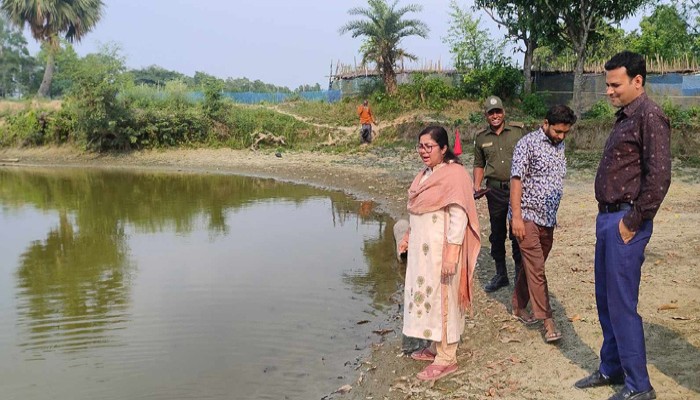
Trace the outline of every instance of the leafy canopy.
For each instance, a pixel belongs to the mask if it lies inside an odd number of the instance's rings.
[[[64,33],[68,41],[80,41],[97,23],[101,18],[104,5],[102,0],[2,0],[0,7],[7,15],[12,22],[18,26],[28,25],[33,37],[38,41],[47,42],[54,40],[60,33]]]
[[[27,43],[21,31],[11,25],[4,15],[0,14],[0,97],[21,93],[29,82],[34,63],[27,48]]]
[[[450,51],[454,57],[455,66],[458,70],[479,69],[496,64],[502,63],[505,60],[501,50],[505,45],[505,40],[495,41],[486,30],[480,29],[481,22],[480,18],[474,19],[468,11],[459,7],[456,1],[452,0],[450,4],[450,14],[451,19],[447,37],[443,37],[443,42],[450,46]]]
[[[669,5],[659,5],[650,16],[642,18],[640,23],[641,33],[634,33],[631,48],[634,51],[651,56],[659,56],[664,59],[669,60],[682,57],[692,52],[694,40],[688,30],[688,25],[676,8]]]

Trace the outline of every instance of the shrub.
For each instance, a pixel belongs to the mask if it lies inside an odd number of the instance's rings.
[[[44,143],[48,116],[46,112],[31,109],[11,115],[7,119],[7,138],[5,141],[22,145],[22,146],[33,145],[40,145]]]
[[[432,76],[422,73],[413,73],[409,84],[399,85],[399,97],[404,100],[415,105],[424,105],[431,109],[440,111],[444,109],[450,100],[456,97],[456,90],[447,82],[443,79],[437,76]]]
[[[370,97],[378,92],[382,93],[386,92],[384,84],[382,80],[377,78],[373,78],[369,79],[365,79],[360,82],[358,86],[359,88],[359,96],[364,99]]]
[[[116,98],[116,93],[112,93],[109,89],[103,90],[95,88],[92,95],[86,95],[82,97],[72,97],[66,102],[66,106],[75,114],[75,140],[89,149],[98,150],[104,150],[115,149],[126,150],[138,141],[138,136],[134,132],[132,127],[133,119],[132,110],[127,103]]]
[[[206,138],[209,131],[210,124],[208,119],[195,107],[190,107],[180,110],[157,108],[148,108],[135,113],[133,135],[134,139],[131,143],[133,147],[162,147],[175,146],[179,144],[190,144],[203,142]]]
[[[534,118],[541,119],[545,117],[548,110],[545,100],[544,94],[538,93],[525,94],[527,95],[522,96],[522,110],[529,116]]]
[[[371,97],[371,105],[373,112],[375,116],[382,115],[383,118],[387,118],[389,119],[399,114],[403,109],[399,101],[398,97],[393,97],[383,92],[375,92]]]
[[[58,144],[68,142],[75,130],[76,122],[76,116],[69,108],[62,108],[53,114],[52,113],[48,122],[47,132],[46,136],[51,138],[53,142]]]
[[[209,81],[204,88],[204,100],[202,107],[205,115],[210,119],[221,122],[225,120],[224,111],[224,103],[222,94],[223,86],[219,81]]]
[[[166,82],[164,92],[165,96],[164,100],[167,107],[177,110],[181,110],[189,106],[190,102],[188,98],[189,89],[185,83],[181,80],[177,79]]]
[[[662,101],[661,106],[664,112],[669,119],[671,127],[676,128],[684,128],[693,125],[693,117],[697,117],[699,109],[695,107],[684,109],[679,106],[674,104],[669,98]]]
[[[483,68],[471,70],[464,75],[459,90],[462,97],[473,97],[484,98],[493,95],[498,96],[505,100],[518,94],[523,81],[523,76],[519,69],[505,64],[494,64]]]
[[[609,119],[614,116],[615,110],[606,99],[601,99],[592,105],[592,106],[584,115],[585,118],[594,119]]]
[[[116,55],[115,51],[111,52],[107,49],[104,53],[87,55],[79,64],[73,74],[73,84],[71,92],[64,105],[75,114],[75,134],[76,140],[87,148],[97,150],[120,149],[128,149],[139,140],[132,127],[133,119],[131,104],[128,99],[116,97],[125,80],[124,68],[124,61]]]
[[[157,88],[155,87],[144,85],[130,85],[127,87],[121,89],[119,93],[119,98],[129,103],[134,107],[139,108],[143,108],[155,106],[162,106],[165,102],[165,93]]]
[[[471,112],[468,117],[468,122],[472,124],[482,124],[485,120],[484,114],[480,112]]]

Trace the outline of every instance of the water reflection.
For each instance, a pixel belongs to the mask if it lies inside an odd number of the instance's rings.
[[[344,274],[344,281],[352,285],[356,292],[369,294],[372,298],[374,308],[378,310],[385,310],[389,306],[396,304],[394,296],[398,290],[397,281],[397,273],[401,272],[402,268],[396,261],[395,254],[392,250],[394,246],[393,228],[393,221],[379,223],[376,236],[364,239],[363,253],[367,261],[367,270],[362,270],[355,274]]]
[[[346,198],[335,202],[333,209],[334,221],[343,224],[349,215],[356,223],[379,220],[376,226],[376,234],[363,238],[363,254],[367,262],[367,268],[360,268],[356,270],[343,273],[343,280],[354,288],[355,292],[371,296],[373,307],[378,310],[383,310],[396,303],[392,297],[399,288],[396,284],[404,279],[397,280],[397,273],[401,273],[402,267],[396,261],[395,254],[392,250],[395,246],[392,227],[395,221],[388,219],[383,219],[374,211],[377,205],[372,201],[355,202]]]
[[[22,255],[17,273],[20,302],[18,315],[20,324],[26,325],[30,332],[22,346],[35,353],[42,351],[65,350],[77,350],[92,346],[101,346],[109,342],[109,331],[122,328],[125,321],[124,310],[128,307],[129,297],[126,276],[129,271],[128,267],[123,224],[118,222],[113,226],[95,230],[95,224],[80,230],[69,218],[67,210],[63,209],[59,213],[59,225],[49,231],[45,240],[33,242]]]
[[[77,364],[95,381],[83,398],[125,398],[124,386],[141,397],[158,398],[230,398],[234,392],[246,398],[314,398],[338,386],[337,375],[349,373],[345,361],[351,359],[355,348],[365,348],[373,325],[355,326],[370,306],[374,315],[388,306],[397,286],[391,223],[375,212],[373,203],[357,203],[340,192],[330,192],[307,186],[282,184],[272,180],[221,175],[142,173],[72,169],[20,170],[0,169],[0,220],[23,220],[24,225],[48,226],[40,236],[27,241],[24,235],[12,236],[14,222],[0,225],[4,248],[17,249],[12,274],[15,280],[14,313],[0,308],[0,323],[17,320],[15,344],[23,356],[6,358],[0,367],[34,371],[31,367],[12,365],[12,360],[34,360],[56,366],[43,382],[62,382],[56,392],[76,399],[73,386],[85,377],[73,370]],[[31,398],[42,386],[18,378],[8,390],[19,398]],[[12,340],[0,334],[0,350],[13,347]],[[181,377],[177,384],[152,385],[167,378]],[[183,387],[181,381],[192,374],[202,378]],[[307,292],[299,297],[294,286],[302,282]],[[5,278],[0,266],[0,289]]]

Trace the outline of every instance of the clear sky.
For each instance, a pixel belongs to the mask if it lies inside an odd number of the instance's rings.
[[[154,64],[192,76],[196,70],[220,77],[246,78],[295,88],[302,84],[327,83],[331,60],[351,64],[362,59],[358,52],[362,39],[338,34],[339,28],[353,18],[347,14],[348,9],[359,6],[366,7],[366,0],[105,0],[106,5],[103,17],[94,30],[74,46],[79,55],[97,51],[100,44],[112,42],[119,44],[130,68],[140,68]],[[405,39],[402,44],[405,49],[422,60],[418,63],[440,61],[444,66],[452,63],[448,48],[441,40],[447,33],[450,18],[448,14],[450,0],[401,0],[399,6],[411,3],[423,5],[423,11],[406,15],[424,21],[430,29],[429,39],[413,38]],[[476,12],[475,16],[482,16],[482,26],[499,39],[504,35],[486,14]],[[472,6],[472,0],[463,0],[458,2],[463,8]],[[39,48],[26,34],[33,53]]]

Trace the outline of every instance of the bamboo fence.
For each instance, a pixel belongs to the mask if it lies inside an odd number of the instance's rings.
[[[647,69],[647,73],[657,74],[676,73],[691,73],[700,72],[700,59],[687,54],[684,57],[668,60],[658,56],[646,56]],[[571,59],[559,63],[553,62],[542,62],[536,61],[533,66],[533,70],[541,72],[573,72],[575,64],[575,60]],[[605,73],[604,67],[605,61],[594,61],[588,62],[584,65],[584,73]]]
[[[365,64],[346,64],[338,61],[335,66],[335,71],[331,73],[331,79],[338,80],[352,79],[362,77],[378,76],[379,73],[376,67]],[[430,60],[425,60],[419,63],[411,63],[407,67],[403,61],[395,71],[397,74],[412,73],[416,72],[421,73],[437,73],[448,74],[458,72],[454,69],[445,67],[440,60],[436,61]],[[333,70],[332,65],[330,70]]]

